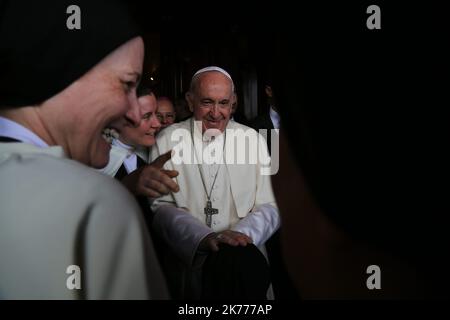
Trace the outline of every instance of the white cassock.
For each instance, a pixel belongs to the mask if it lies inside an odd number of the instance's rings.
[[[0,299],[168,299],[167,289],[151,242],[145,229],[142,215],[135,200],[120,183],[84,165],[66,158],[61,147],[44,147],[40,138],[22,126],[0,117],[0,136],[7,136],[29,142],[40,141],[41,146],[24,143],[0,143]],[[67,281],[74,271],[66,272],[70,265],[78,265],[81,270],[81,290],[70,290],[66,285],[77,281]],[[16,134],[9,134],[5,127],[13,128]]]
[[[173,155],[171,160],[166,163],[165,168],[176,170],[180,173],[175,179],[180,187],[180,191],[157,199],[152,204],[152,209],[155,213],[153,227],[162,237],[180,259],[188,266],[192,264],[200,241],[207,235],[214,231],[220,231],[229,229],[241,232],[251,237],[256,245],[261,249],[266,240],[279,228],[280,220],[271,186],[270,175],[261,174],[263,166],[257,155],[255,163],[251,164],[223,163],[225,164],[207,164],[212,148],[221,151],[225,150],[225,156],[229,156],[232,144],[236,141],[230,132],[235,133],[240,130],[257,138],[257,148],[251,152],[261,153],[263,157],[268,158],[267,146],[265,140],[253,129],[232,121],[228,123],[226,135],[222,134],[210,140],[203,138],[200,130],[191,118],[182,122],[170,126],[163,130],[157,138],[156,144],[152,147],[150,155],[151,160],[172,149],[180,156]],[[207,196],[202,180],[200,170],[202,171],[208,193],[212,190],[211,197],[212,207],[218,209],[219,213],[212,216],[211,228],[206,225],[204,210],[207,200]],[[179,163],[180,157],[187,157],[190,148],[196,152],[191,158],[198,161],[202,155],[206,155],[202,165]],[[242,151],[234,149],[236,157]],[[179,153],[180,145],[183,149],[183,154]],[[217,171],[216,183],[212,186]]]

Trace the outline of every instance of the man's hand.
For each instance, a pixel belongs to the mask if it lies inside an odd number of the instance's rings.
[[[249,244],[253,243],[253,240],[248,236],[242,233],[230,230],[226,230],[218,233],[212,233],[206,236],[200,243],[198,249],[202,251],[219,251],[219,243],[225,243],[232,246],[245,246]]]
[[[152,163],[142,167],[133,172],[122,179],[122,183],[126,186],[129,191],[135,195],[143,195],[152,198],[157,198],[170,192],[179,192],[179,186],[171,179],[179,175],[177,170],[168,170],[162,169],[164,164],[171,158],[171,150],[155,159]]]

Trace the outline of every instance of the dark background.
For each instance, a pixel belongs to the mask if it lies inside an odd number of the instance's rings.
[[[297,77],[305,79],[323,72],[323,81],[328,81],[327,76],[337,81],[334,85],[347,89],[336,78],[336,73],[350,85],[363,86],[364,84],[348,77],[355,73],[361,76],[370,72],[381,82],[390,83],[390,67],[396,67],[396,59],[419,59],[410,68],[422,68],[434,55],[433,50],[441,51],[433,41],[437,39],[443,45],[445,41],[446,17],[442,5],[427,1],[411,3],[404,1],[389,2],[379,1],[369,1],[353,2],[335,1],[308,3],[282,0],[278,1],[185,1],[181,2],[131,1],[130,5],[143,31],[146,50],[143,81],[156,89],[158,94],[175,99],[183,95],[188,88],[190,80],[195,71],[205,66],[216,65],[228,71],[234,79],[239,100],[237,113],[249,119],[267,110],[263,92],[265,77],[277,82],[276,86],[284,81],[285,74],[299,67],[302,73]],[[381,20],[382,30],[367,30],[366,25],[366,8],[373,3],[379,5],[382,12]],[[309,69],[316,66],[316,71]],[[329,88],[331,83],[324,83]],[[382,66],[381,70],[373,69]]]
[[[146,50],[143,82],[155,88],[158,94],[174,99],[184,96],[192,76],[198,69],[212,65],[221,67],[228,71],[234,80],[238,97],[237,115],[243,119],[251,119],[260,113],[268,110],[265,102],[263,81],[273,54],[272,42],[277,23],[276,18],[272,11],[273,3],[251,1],[233,2],[197,2],[186,4],[178,3],[152,3],[144,1],[136,1],[131,4],[143,31]]]

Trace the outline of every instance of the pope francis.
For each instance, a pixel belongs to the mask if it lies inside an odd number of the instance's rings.
[[[234,98],[234,85],[231,76],[224,70],[218,67],[207,67],[196,72],[192,78],[190,91],[185,95],[194,117],[164,129],[157,138],[156,145],[152,148],[150,158],[154,159],[173,149],[172,159],[166,163],[165,168],[180,172],[176,179],[181,191],[154,200],[152,204],[154,215],[153,228],[162,237],[171,253],[165,254],[175,258],[165,260],[166,271],[172,268],[172,275],[168,277],[174,297],[186,298],[265,298],[269,285],[266,259],[263,255],[265,242],[279,227],[280,221],[271,186],[270,175],[264,175],[262,159],[268,158],[267,148],[264,140],[254,130],[230,120],[231,108]],[[250,136],[256,137],[257,145],[252,151],[239,149],[239,141]],[[230,154],[239,155],[248,151],[255,161],[236,162]],[[253,157],[256,151],[261,157]],[[238,148],[236,152],[236,137]]]

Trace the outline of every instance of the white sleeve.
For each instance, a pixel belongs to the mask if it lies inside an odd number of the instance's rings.
[[[252,238],[254,244],[259,247],[259,246],[264,244],[280,226],[280,218],[278,213],[278,209],[273,206],[269,204],[264,204],[258,207],[257,207],[255,211],[251,212],[244,218],[239,221],[236,225],[231,228],[231,230],[236,231],[243,233]]]
[[[188,265],[191,265],[198,248],[199,243],[209,234],[213,232],[213,230],[205,225],[187,211],[169,204],[158,206],[158,208],[153,219],[152,229],[160,235],[173,251],[182,261]]]

